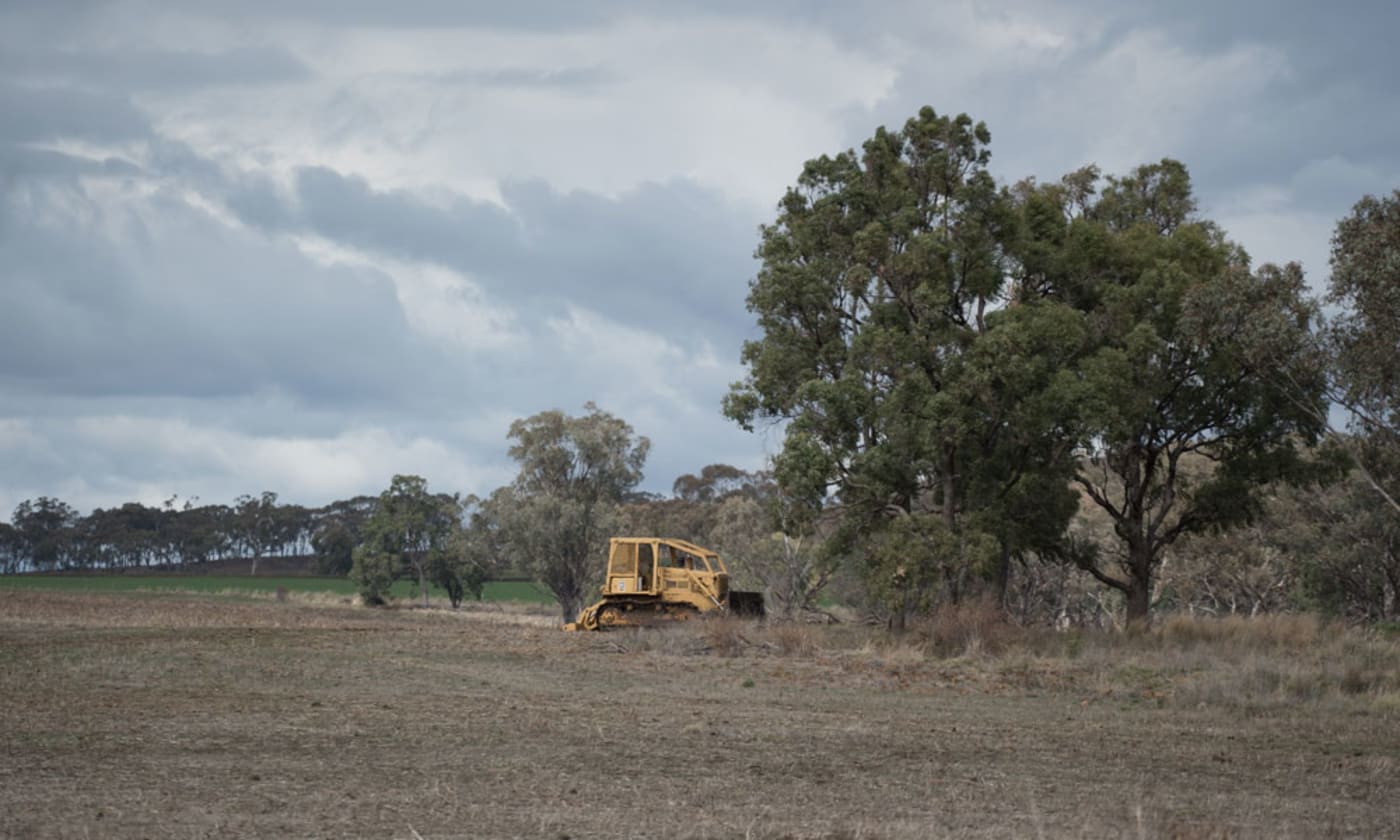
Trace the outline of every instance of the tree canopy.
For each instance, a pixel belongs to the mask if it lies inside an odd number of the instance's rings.
[[[451,565],[447,554],[452,551],[457,532],[461,530],[459,501],[455,496],[429,494],[426,479],[411,475],[395,475],[389,488],[380,495],[376,508],[364,526],[363,543],[354,550],[351,576],[358,584],[363,598],[370,603],[380,603],[395,579],[407,573],[416,580],[423,606],[427,606],[430,577],[446,579],[454,605],[461,600],[461,592],[450,587],[454,579],[447,575]]]
[[[1071,369],[1079,412],[1077,436],[1081,454],[1074,480],[1083,493],[1111,517],[1121,544],[1109,563],[1081,553],[1074,558],[1099,581],[1125,594],[1130,622],[1148,618],[1153,575],[1165,547],[1184,534],[1224,528],[1246,521],[1254,514],[1258,489],[1268,482],[1306,477],[1300,449],[1318,437],[1317,409],[1322,403],[1321,372],[1305,352],[1315,309],[1307,299],[1301,270],[1295,265],[1251,269],[1247,255],[1212,222],[1197,217],[1187,170],[1175,160],[1141,166],[1128,176],[1104,179],[1101,196],[1092,197],[1100,181],[1092,170],[1040,192],[1027,202],[1059,206],[1060,220],[1035,229],[1032,252],[1055,255],[1038,278],[1043,295],[1083,314],[1087,341]],[[1207,459],[1211,468],[1194,473],[1184,470],[1183,458],[1193,455]],[[1278,384],[1283,378],[1305,385],[1301,400],[1291,398]],[[1265,355],[1256,351],[1261,344],[1275,348]]]
[[[650,443],[646,437],[636,436],[630,424],[590,403],[585,404],[585,414],[575,417],[553,409],[512,423],[508,436],[513,442],[509,452],[520,468],[513,484],[494,493],[487,505],[501,532],[501,540],[514,554],[512,564],[528,570],[557,597],[565,621],[572,621],[602,573],[610,525],[615,519],[617,507],[640,482]]]
[[[1348,412],[1353,454],[1373,490],[1379,493],[1396,515],[1400,515],[1400,189],[1385,197],[1366,196],[1338,224],[1332,241],[1331,268],[1327,302],[1342,309],[1328,325],[1325,339],[1331,362],[1331,397]]]
[[[775,464],[778,482],[814,507],[838,503],[846,516],[848,540],[863,541],[873,588],[899,613],[960,593],[979,578],[1005,576],[1011,557],[1026,550],[1073,561],[1125,596],[1132,620],[1147,618],[1153,571],[1164,547],[1184,533],[1228,526],[1249,516],[1255,486],[1299,473],[1298,443],[1315,437],[1320,375],[1302,352],[1314,314],[1297,267],[1250,269],[1248,257],[1210,221],[1198,218],[1186,166],[1168,159],[1107,179],[1091,166],[1052,184],[999,189],[987,171],[989,132],[965,115],[945,117],[925,107],[898,132],[882,128],[856,152],[811,160],[779,204],[777,221],[763,228],[757,254],[763,262],[747,298],[763,335],[743,348],[748,377],[730,390],[725,412],[747,428],[763,420],[787,421],[785,445]],[[1107,566],[1065,533],[1078,506],[1070,482],[1113,517],[1122,548]],[[1279,391],[1254,349],[1264,342],[1292,380],[1307,385],[1302,407]],[[1190,480],[1178,467],[1189,452],[1209,458],[1214,469]]]
[[[872,539],[866,555],[874,589],[889,593],[888,606],[900,616],[940,589],[956,599],[975,579],[997,576],[1015,550],[1059,533],[1075,508],[1065,480],[1042,480],[1043,475],[1066,475],[1070,448],[1044,432],[1061,424],[1062,407],[1044,396],[1061,360],[1078,349],[1081,329],[1074,313],[1036,306],[1007,311],[1020,220],[1008,191],[998,188],[988,171],[990,132],[967,116],[947,117],[925,107],[898,132],[882,128],[856,152],[811,160],[779,204],[778,219],[763,229],[758,254],[763,263],[747,298],[764,336],[742,350],[750,375],[730,391],[725,412],[747,428],[766,419],[788,420],[787,435],[774,469],[784,490],[815,508],[836,500],[846,513],[846,543],[893,529],[913,540]],[[1017,422],[1024,412],[1048,415],[1033,423]]]

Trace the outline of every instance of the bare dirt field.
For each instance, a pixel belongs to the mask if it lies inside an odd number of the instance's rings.
[[[664,630],[564,635],[549,615],[503,611],[377,610],[306,601],[243,601],[196,595],[130,595],[0,591],[0,837],[603,837],[902,838],[984,836],[1278,837],[1395,836],[1400,830],[1400,654],[1394,641],[1298,619],[1253,624],[1181,622],[1135,638],[1013,632],[976,624],[890,640],[875,630],[697,622]]]

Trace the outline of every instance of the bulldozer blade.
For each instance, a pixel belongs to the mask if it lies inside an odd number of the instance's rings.
[[[762,617],[766,614],[764,596],[762,592],[735,591],[730,590],[728,601],[728,609],[733,614],[743,616]]]

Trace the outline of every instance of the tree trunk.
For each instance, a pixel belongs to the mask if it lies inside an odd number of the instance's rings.
[[[1002,540],[1000,556],[995,574],[994,586],[998,606],[1005,609],[1007,604],[1007,594],[1009,587],[1009,581],[1011,569],[1011,550],[1008,542]]]
[[[1150,544],[1145,543],[1129,545],[1130,574],[1129,585],[1126,595],[1126,623],[1129,629],[1145,629],[1150,622],[1152,555]]]
[[[943,472],[943,488],[942,511],[944,520],[950,531],[954,530],[956,526],[956,513],[955,500],[957,487],[956,482],[956,450],[952,445],[945,447],[945,460]]]
[[[418,582],[422,600],[422,605],[425,609],[429,606],[428,585],[425,572],[425,563],[418,564]]]
[[[569,595],[567,596],[556,593],[560,606],[563,620],[566,624],[575,621],[578,617],[582,609],[582,597],[575,595]]]

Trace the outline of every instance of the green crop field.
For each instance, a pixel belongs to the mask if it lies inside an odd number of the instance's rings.
[[[279,577],[206,575],[14,575],[0,576],[0,589],[22,589],[52,591],[107,593],[138,592],[183,592],[262,595],[276,592],[280,588],[290,593],[329,593],[350,597],[356,592],[354,583],[345,578],[294,576]],[[492,581],[484,587],[483,600],[489,602],[519,602],[541,604],[553,604],[554,598],[539,585],[526,581]],[[408,599],[416,596],[416,584],[402,579],[390,591],[394,597]],[[445,591],[432,586],[430,597],[446,599]]]

